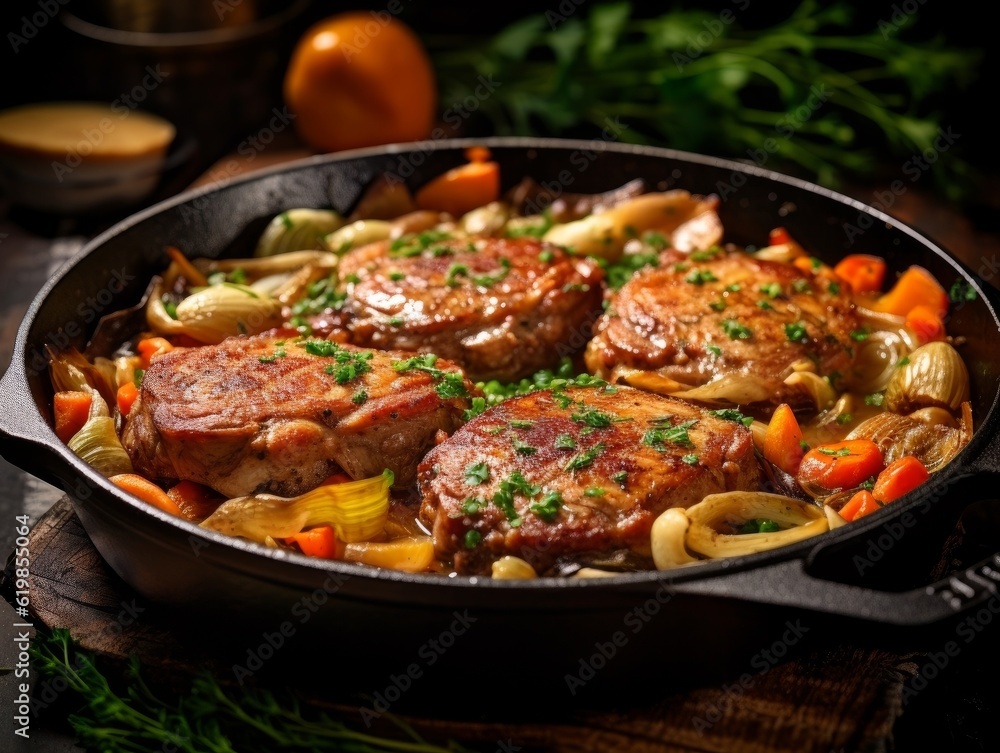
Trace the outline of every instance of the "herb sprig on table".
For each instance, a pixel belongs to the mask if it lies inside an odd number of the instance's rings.
[[[472,96],[500,135],[577,135],[587,126],[604,132],[606,138],[737,157],[767,164],[795,165],[828,185],[847,174],[866,174],[886,151],[906,156],[932,149],[939,128],[948,125],[922,107],[933,93],[969,83],[975,74],[979,53],[946,47],[939,39],[913,44],[873,26],[857,34],[851,24],[852,9],[846,1],[822,7],[814,0],[806,0],[785,20],[765,29],[743,29],[745,5],[738,3],[718,14],[697,10],[673,10],[652,18],[640,18],[628,2],[602,3],[564,15],[551,12],[528,17],[499,32],[491,41],[465,39],[436,46],[434,60],[445,102],[461,102]],[[937,160],[932,168],[941,178],[954,178],[969,167],[951,153],[948,160]],[[482,96],[482,80],[493,82],[487,96]]]
[[[43,681],[62,678],[71,692],[85,705],[68,719],[85,750],[103,753],[131,753],[148,750],[173,750],[191,753],[272,753],[277,750],[306,753],[317,751],[335,751],[347,753],[454,753],[463,749],[453,744],[443,747],[426,742],[400,720],[386,715],[402,732],[398,740],[355,730],[323,712],[308,713],[293,696],[281,697],[268,691],[246,688],[224,688],[207,673],[195,679],[188,694],[175,700],[160,699],[141,676],[136,660],[129,667],[127,688],[120,694],[96,665],[94,657],[78,648],[66,630],[54,630],[50,637],[36,636],[32,649],[34,665]]]

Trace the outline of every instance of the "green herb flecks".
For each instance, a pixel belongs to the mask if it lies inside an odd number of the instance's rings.
[[[752,338],[752,331],[744,325],[740,324],[734,319],[723,320],[720,325],[725,333],[731,340],[747,340]]]
[[[598,456],[604,451],[605,447],[604,443],[599,443],[584,451],[575,455],[568,461],[564,467],[564,471],[571,472],[583,469],[592,465]]]
[[[531,512],[546,522],[552,522],[558,514],[564,503],[561,493],[557,491],[550,491],[545,493],[539,502],[532,504],[529,508]]]
[[[485,462],[480,462],[469,466],[464,470],[465,483],[470,486],[481,485],[490,479],[490,472],[489,468]]]
[[[684,422],[676,425],[672,425],[673,417],[667,417],[653,422],[654,427],[645,432],[641,443],[652,447],[662,452],[667,450],[666,445],[671,444],[686,448],[694,447],[689,435],[689,430],[698,423],[697,419]]]

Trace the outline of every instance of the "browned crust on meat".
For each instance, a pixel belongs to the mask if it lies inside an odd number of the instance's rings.
[[[468,398],[439,398],[434,376],[420,371],[397,373],[392,364],[413,354],[371,351],[370,370],[341,385],[325,370],[335,359],[308,354],[295,334],[231,338],[218,345],[172,351],[155,359],[145,373],[139,398],[132,409],[122,437],[137,472],[159,480],[185,479],[205,484],[230,497],[264,490],[288,496],[312,489],[331,474],[343,470],[354,478],[372,477],[388,467],[395,473],[398,487],[414,482],[416,466],[426,451],[434,445],[437,431],[452,432],[461,424],[463,411],[469,407]],[[455,365],[438,360],[436,368],[457,373]],[[341,345],[347,353],[364,353],[364,349]],[[465,390],[474,395],[475,387],[465,379]],[[368,397],[362,403],[357,396],[363,391]]]
[[[805,407],[806,395],[784,384],[795,362],[812,362],[820,375],[833,378],[847,373],[854,358],[850,333],[861,326],[846,288],[831,270],[803,271],[794,265],[760,260],[744,252],[718,253],[700,261],[671,250],[661,255],[658,267],[640,271],[609,299],[608,311],[595,324],[595,335],[585,354],[589,370],[607,379],[615,379],[621,367],[652,372],[691,386],[703,385],[727,374],[752,375],[769,397],[761,403],[775,405],[786,402]],[[750,339],[731,338],[723,324],[729,320],[750,330]],[[805,325],[805,340],[791,342],[785,325]],[[760,289],[775,282],[780,288],[780,295],[772,297]],[[702,283],[691,282],[701,272]],[[708,273],[717,279],[703,280]]]
[[[524,558],[542,573],[564,555],[583,560],[625,549],[641,559],[649,559],[651,523],[668,507],[693,505],[709,494],[756,487],[759,472],[749,431],[740,423],[719,419],[686,402],[623,387],[572,390],[564,393],[572,403],[547,390],[511,399],[486,411],[429,453],[418,471],[422,500],[421,519],[432,528],[438,555],[453,559],[456,570],[463,573],[486,573],[495,559],[507,554]],[[519,493],[512,500],[521,522],[516,527],[492,500],[515,471],[541,490],[531,500]],[[689,444],[643,442],[651,427],[697,421],[688,431]],[[549,491],[560,492],[564,504],[551,522],[530,510]],[[489,479],[483,484],[469,485],[465,471],[480,462],[489,466]],[[575,470],[565,470],[573,458],[599,445],[603,447],[590,464]],[[594,428],[581,418],[593,409],[615,419],[608,427]],[[463,504],[472,497],[483,502],[478,514],[464,513]],[[557,440],[562,434],[574,438],[576,449],[558,449]],[[483,538],[476,546],[466,547],[466,535],[474,530]],[[692,465],[683,459],[693,454],[697,459]],[[529,421],[531,425],[511,425],[511,421]],[[524,446],[536,449],[525,455]],[[625,481],[615,475],[625,472]]]
[[[432,352],[461,364],[471,379],[513,381],[558,364],[561,357],[579,351],[589,338],[591,324],[601,309],[602,269],[591,260],[573,257],[564,250],[532,238],[508,239],[483,238],[472,240],[442,240],[417,256],[394,258],[391,243],[373,244],[347,254],[340,265],[343,279],[355,274],[360,281],[347,286],[348,299],[344,310],[351,341],[361,346]]]

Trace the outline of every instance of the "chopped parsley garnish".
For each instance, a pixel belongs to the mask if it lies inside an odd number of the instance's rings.
[[[719,300],[708,303],[709,307],[718,312],[724,311],[727,306],[726,300]]]
[[[465,482],[467,485],[474,486],[482,484],[489,480],[490,476],[490,470],[485,461],[468,466],[464,472]]]
[[[859,487],[870,492],[874,489],[876,478],[872,476],[861,484]]]
[[[478,546],[482,539],[482,534],[471,528],[466,534],[464,538],[464,546],[468,549],[473,549]]]
[[[311,355],[325,357],[334,357],[340,350],[339,344],[326,340],[306,340],[303,345],[307,353]]]
[[[663,234],[656,231],[648,231],[642,235],[641,240],[644,244],[660,252],[668,246],[668,240]]]
[[[884,393],[877,392],[865,396],[864,401],[866,405],[873,407],[882,407],[884,403]]]
[[[614,423],[623,421],[628,419],[622,419],[589,406],[582,405],[580,411],[571,414],[571,418],[574,422],[581,423],[594,428],[606,428],[610,426]]]
[[[714,246],[706,250],[693,252],[688,256],[694,261],[710,261],[723,251],[719,246]]]
[[[534,425],[534,421],[524,420],[509,420],[509,426],[513,429],[531,429]]]
[[[756,305],[763,310],[774,310],[774,308],[768,301],[764,300],[759,300]]]
[[[459,285],[458,277],[468,277],[468,267],[463,264],[451,264],[447,272],[446,283],[449,287],[455,287]]]
[[[501,267],[500,271],[492,275],[482,275],[472,276],[472,280],[477,286],[484,287],[488,287],[504,279],[508,274],[511,267],[510,261],[505,258],[500,258],[499,262]]]
[[[612,480],[620,485],[624,486],[627,481],[628,473],[625,471],[617,472],[611,476]]]
[[[746,340],[752,338],[752,331],[744,325],[739,324],[735,319],[728,319],[723,321],[720,325],[725,333],[733,340],[739,339]]]
[[[699,460],[699,456],[694,453],[683,455],[681,459],[683,463],[694,466],[698,464]]]
[[[530,506],[530,511],[547,522],[551,522],[557,515],[564,502],[560,492],[556,491],[549,491],[544,495],[540,501]]]
[[[737,531],[738,534],[744,534],[765,533],[776,532],[781,530],[779,526],[774,521],[767,519],[752,519],[745,522]]]
[[[520,472],[515,471],[506,479],[500,483],[500,490],[493,495],[493,503],[503,512],[512,527],[520,527],[521,519],[514,506],[513,502],[515,494],[520,494],[530,499],[541,493],[541,487],[529,483]]]
[[[604,451],[605,447],[604,443],[598,443],[584,452],[578,453],[571,458],[564,467],[564,470],[570,472],[582,469],[590,466],[600,454]]]
[[[405,279],[406,275],[403,273],[398,271],[394,271],[389,273],[389,279],[393,281],[399,281]]]
[[[163,306],[168,316],[172,319],[177,320],[177,304],[169,299],[163,298],[162,301]]]
[[[513,447],[516,453],[523,456],[529,456],[534,454],[537,452],[537,448],[523,442],[516,436],[512,438]]]
[[[862,329],[853,330],[849,335],[852,340],[859,342],[865,341],[869,336],[869,332],[867,328],[860,328]]]
[[[699,286],[703,285],[707,282],[711,282],[718,281],[718,279],[710,270],[694,270],[685,277],[685,281],[691,284]]]
[[[673,271],[678,273],[687,271],[689,268],[689,264],[683,263],[676,263],[673,268]]]
[[[420,255],[434,244],[452,237],[447,233],[433,230],[430,230],[415,234],[406,234],[395,240],[390,246],[390,257],[412,257]],[[445,250],[450,252],[450,248]]]
[[[822,454],[833,457],[845,457],[851,455],[849,448],[845,447],[833,449],[821,447],[817,450]]]
[[[368,398],[368,393],[364,390],[360,390],[353,395],[351,399],[352,403],[356,405],[360,405],[365,403]]]
[[[772,282],[760,287],[759,291],[772,299],[775,299],[782,294],[782,288],[780,284],[776,282]]]
[[[347,283],[353,284],[357,284],[361,282],[361,278],[357,274],[351,273],[347,275],[344,278]]]
[[[504,229],[507,238],[531,237],[542,238],[554,224],[553,218],[547,210],[541,217],[541,221],[536,224],[525,224],[518,227]]]
[[[593,498],[597,498],[605,496],[606,492],[603,488],[599,487],[590,487],[584,491],[584,496]]]
[[[797,342],[804,343],[808,342],[808,336],[804,322],[800,322],[787,324],[784,326],[786,337],[790,342]]]
[[[562,287],[562,293],[577,292],[588,292],[590,289],[590,285],[585,283],[568,283]]]
[[[895,363],[896,367],[902,367],[907,365],[911,362],[908,356],[905,356],[901,358]]]
[[[978,295],[975,289],[967,282],[959,277],[952,285],[949,290],[949,298],[952,302],[956,303],[974,301],[977,299]]]
[[[742,290],[742,286],[738,283],[733,283],[726,286],[724,290],[727,292],[739,292]]]
[[[421,371],[427,373],[438,382],[436,389],[437,395],[443,399],[469,396],[461,374],[454,372],[448,372],[435,368],[438,357],[433,354],[423,354],[400,361],[393,361],[392,366],[397,373],[404,373],[410,371]]]
[[[346,301],[347,296],[346,292],[338,292],[332,280],[328,278],[313,283],[307,288],[306,295],[292,305],[292,313],[294,318],[299,318],[317,315],[329,309],[338,310],[342,309]]]
[[[812,270],[819,270],[822,265],[822,261],[816,257],[810,257],[809,259]]]
[[[722,419],[740,423],[749,428],[754,421],[753,417],[744,415],[738,409],[719,409],[707,411],[710,415]]]
[[[853,418],[852,414],[848,413],[840,413],[836,418],[837,424],[844,425],[851,422]]]
[[[136,388],[141,388],[143,380],[145,373],[145,369],[135,369],[133,377],[133,383]]]
[[[463,412],[463,416],[462,417],[464,421],[470,421],[485,411],[488,406],[485,398],[481,397],[473,397],[471,400],[471,407]],[[502,431],[502,427],[499,427]]]
[[[669,418],[654,421],[655,428],[649,430],[643,435],[642,443],[652,447],[662,452],[667,450],[665,444],[669,443],[689,448],[694,446],[689,436],[688,430],[696,424],[697,420],[690,420],[674,426],[660,426],[661,422],[673,420]]]
[[[554,257],[554,253],[550,250],[545,250],[540,252],[538,256],[539,261],[545,263],[549,263],[553,261]]]
[[[712,353],[716,357],[720,357],[722,354],[722,350],[718,346],[711,344],[706,345],[706,350]]]
[[[809,444],[803,440],[799,440],[799,445],[803,452],[807,452],[811,449]]]
[[[577,448],[577,441],[569,434],[561,434],[556,439],[554,445],[556,449],[565,449],[572,450]]]
[[[337,343],[326,340],[307,340],[297,345],[303,346],[308,354],[320,357],[333,358],[335,362],[326,366],[325,370],[327,374],[333,375],[337,384],[342,385],[347,384],[362,375],[371,371],[370,361],[373,357],[373,351],[354,351],[341,348]],[[283,350],[279,350],[276,355],[282,357]]]
[[[285,229],[291,230],[294,227],[294,223],[291,219],[287,212],[284,212],[279,215],[279,219]]]
[[[841,292],[841,285],[836,282],[830,282],[827,287],[828,292],[832,295],[839,295]]]
[[[624,256],[621,260],[613,264],[608,265],[606,272],[607,281],[612,290],[618,290],[639,270],[647,266],[658,267],[659,257],[657,253],[638,253]]]
[[[468,498],[462,505],[461,510],[466,515],[476,515],[487,505],[483,500],[476,498]]]
[[[397,316],[389,317],[388,324],[393,327],[399,327],[403,325],[404,321],[402,317]]]
[[[811,293],[811,289],[808,283],[805,279],[797,279],[792,282],[792,287],[795,292],[800,293]]]

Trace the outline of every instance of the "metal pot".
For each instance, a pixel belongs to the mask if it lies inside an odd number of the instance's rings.
[[[0,383],[0,452],[14,464],[65,489],[89,535],[112,568],[144,597],[174,607],[179,632],[215,643],[234,668],[270,636],[289,631],[270,669],[328,664],[375,692],[380,669],[395,677],[413,663],[450,687],[474,671],[489,669],[489,690],[460,693],[473,706],[509,684],[535,696],[568,698],[566,690],[599,653],[606,656],[598,685],[620,692],[619,681],[655,669],[660,677],[706,677],[708,670],[782,632],[788,610],[898,626],[928,625],[982,606],[995,592],[1000,555],[942,584],[918,586],[937,556],[943,526],[983,489],[995,484],[1000,462],[997,401],[1000,390],[998,295],[937,245],[873,208],[811,184],[745,164],[655,148],[557,140],[491,139],[403,145],[312,158],[203,191],[187,193],[141,212],[94,239],[38,293],[19,331],[11,366]],[[390,172],[417,186],[464,161],[463,150],[474,143],[489,146],[508,186],[529,175],[555,191],[591,192],[609,189],[639,176],[658,190],[677,187],[721,196],[720,212],[728,242],[762,245],[770,228],[782,225],[810,252],[830,263],[849,252],[881,255],[895,271],[920,263],[946,285],[961,278],[979,294],[977,300],[954,306],[948,331],[967,340],[962,350],[971,374],[976,431],[970,444],[927,484],[862,521],[780,550],[667,572],[640,572],[593,580],[494,581],[483,578],[407,574],[309,558],[225,537],[151,509],[123,493],[73,455],[51,429],[51,397],[44,345],[83,347],[100,316],[137,303],[150,277],[165,266],[164,246],[175,245],[192,256],[249,256],[263,226],[276,214],[292,207],[330,207],[347,212],[373,177]],[[502,670],[508,655],[516,665],[518,672]],[[849,244],[846,224],[860,231]]]

